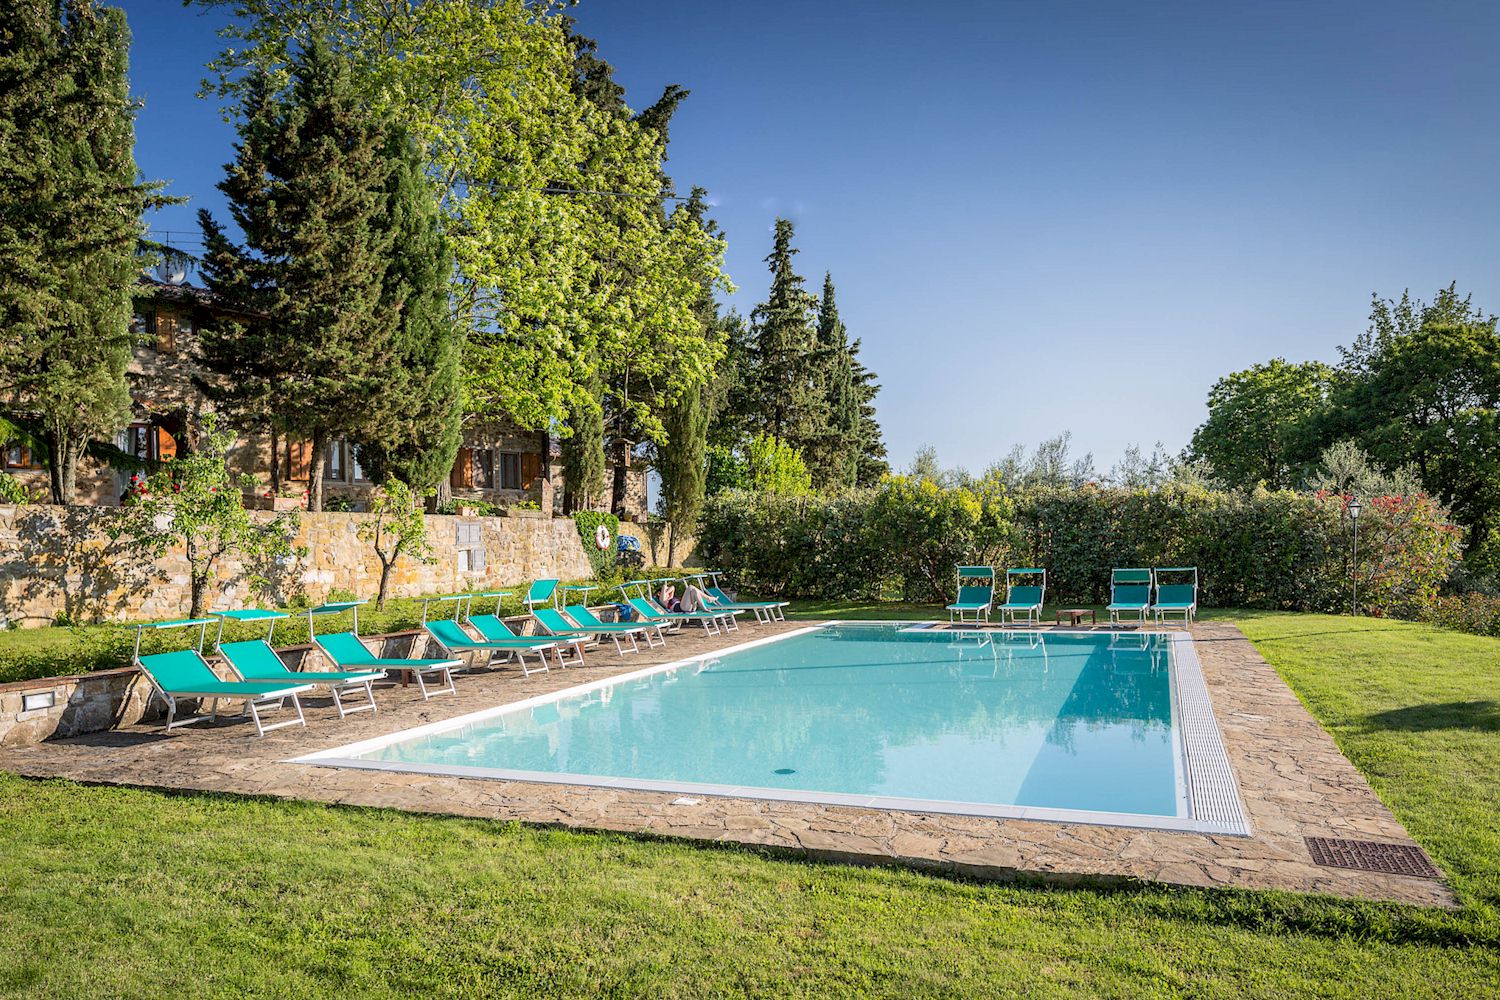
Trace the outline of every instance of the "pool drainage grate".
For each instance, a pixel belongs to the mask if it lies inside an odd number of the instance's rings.
[[[1421,848],[1415,845],[1395,844],[1367,841],[1320,837],[1306,837],[1305,841],[1315,863],[1319,865],[1434,879],[1442,878],[1441,874]]]

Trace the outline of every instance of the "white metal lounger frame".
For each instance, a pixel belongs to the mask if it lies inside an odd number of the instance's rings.
[[[1000,615],[1000,625],[1006,625],[1009,618],[1009,624],[1021,624],[1020,614],[1024,614],[1024,624],[1040,624],[1042,608],[1045,602],[1046,580],[1046,568],[1022,568],[1006,570],[1006,602],[996,609]],[[1021,607],[1011,607],[1011,592],[1014,585],[1010,582],[1013,576],[1041,576],[1039,599],[1035,604]]]
[[[638,581],[622,584],[622,591],[632,587],[637,590],[636,597],[661,614],[660,622],[676,631],[680,631],[682,626],[691,622],[696,622],[702,626],[706,635],[717,635],[724,631],[738,631],[738,624],[734,617],[737,612],[720,611],[710,608],[700,609],[704,615],[689,618],[673,617],[673,613],[662,609],[651,593],[653,585],[674,581],[677,578],[659,578],[654,580]]]
[[[1111,574],[1109,622],[1112,626],[1136,625],[1143,626],[1147,624],[1151,613],[1152,597],[1155,587],[1155,571],[1148,568],[1115,568]],[[1117,584],[1116,575],[1122,573],[1139,573],[1146,572],[1147,602],[1138,608],[1115,608],[1114,589]],[[1138,620],[1127,622],[1122,619],[1121,614],[1138,612]],[[1139,586],[1138,582],[1127,580],[1124,586]]]
[[[410,666],[390,665],[381,668],[392,671],[409,671],[415,678],[423,699],[427,700],[439,694],[450,693],[457,694],[451,667],[446,662],[424,666]],[[358,634],[358,607],[368,602],[368,599],[348,602],[330,602],[316,608],[309,608],[307,612],[310,640],[331,662],[338,663],[329,652],[318,641],[314,624],[314,616],[339,614],[346,610],[352,611],[353,619],[351,634],[364,646],[364,640]],[[445,685],[429,691],[424,679],[424,674],[434,673],[443,679]]]
[[[433,630],[426,627],[428,623],[427,608],[431,602],[454,601],[454,612],[453,623],[461,628],[461,616],[470,617],[473,598],[477,596],[496,596],[498,613],[499,598],[505,595],[500,592],[482,595],[466,594],[424,599],[422,603],[422,623],[429,639],[440,647],[451,657],[463,661],[468,653],[466,669],[476,669],[474,661],[478,653],[485,653],[484,670],[492,669],[494,655],[498,652],[513,655],[524,676],[528,677],[535,672],[545,672],[550,669],[546,656],[546,649],[554,650],[559,668],[565,668],[568,662],[563,656],[557,642],[547,643],[545,648],[529,651],[519,648],[504,649],[486,648],[483,640],[476,641],[474,645],[461,648],[451,646]],[[531,652],[538,658],[539,666],[534,670],[528,668],[525,658],[526,652]],[[582,656],[579,652],[577,662],[582,665]]]
[[[1184,626],[1196,620],[1197,599],[1199,582],[1197,566],[1191,567],[1165,567],[1156,569],[1154,573],[1156,597],[1153,603],[1153,611],[1158,625],[1164,624],[1166,616],[1173,614],[1181,614]],[[1162,608],[1154,602],[1160,600],[1160,577],[1162,573],[1177,574],[1186,573],[1191,575],[1191,583],[1193,598],[1185,607]]]
[[[988,624],[991,611],[993,607],[993,595],[995,580],[995,573],[993,567],[988,567],[964,564],[957,567],[957,593],[962,594],[965,579],[980,580],[987,580],[990,587],[991,600],[981,608],[969,609],[948,607],[950,625],[955,622],[955,614],[957,615],[956,622],[961,625],[967,622],[964,616],[967,610],[972,615],[972,624]]]
[[[374,713],[378,711],[373,694],[373,683],[378,677],[371,677],[364,680],[331,681],[309,678],[308,683],[327,687],[340,719],[359,712],[368,711]],[[237,621],[269,621],[269,626],[264,642],[274,652],[271,641],[276,621],[288,617],[284,612],[263,611],[251,617],[212,612],[219,620],[214,647],[229,668],[245,680],[250,680],[239,671],[222,650],[222,636],[226,617]],[[341,695],[357,693],[362,690],[365,696],[366,703],[346,708]]]
[[[584,647],[588,644],[586,637],[577,639],[559,639],[554,646],[554,655],[558,666],[565,669],[569,664],[581,666],[585,665]],[[460,595],[463,601],[461,608],[462,618],[458,617],[461,609],[455,608],[455,621],[459,621],[472,619],[472,606],[475,598],[486,599],[492,597],[495,601],[495,617],[499,618],[501,602],[506,596],[512,596],[511,592],[491,591]],[[569,660],[564,651],[570,647],[573,651],[573,658]],[[522,663],[523,676],[526,668]],[[424,622],[426,605],[424,601]]]
[[[757,623],[768,624],[785,620],[784,611],[785,602],[775,601],[763,601],[761,602],[745,602],[741,609],[750,611],[755,614]],[[706,592],[708,585],[723,592],[721,580],[722,571],[707,570],[687,578],[707,582],[703,588]],[[731,606],[740,602],[730,601]]]
[[[152,689],[164,702],[168,710],[164,732],[205,721],[216,722],[219,716],[218,706],[221,699],[235,700],[230,696],[186,691],[168,692],[142,663],[139,651],[142,634],[145,629],[160,629],[198,625],[200,630],[197,650],[200,656],[206,636],[207,619],[189,619],[184,621],[137,625],[132,657],[133,665],[146,677]],[[297,688],[284,694],[257,697],[241,696],[246,706],[232,717],[250,714],[257,730],[257,736],[263,737],[267,732],[296,725],[307,726]],[[210,701],[210,712],[207,716],[200,714],[181,719],[175,718],[178,707],[178,696],[187,700]],[[267,725],[260,717],[260,707],[284,708],[288,697],[298,717]],[[300,688],[304,691],[312,686],[306,685]]]

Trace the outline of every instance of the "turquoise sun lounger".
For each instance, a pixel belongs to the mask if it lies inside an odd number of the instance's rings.
[[[309,629],[312,640],[337,668],[344,671],[379,670],[390,672],[404,672],[414,677],[424,700],[443,693],[456,693],[452,672],[453,668],[463,666],[463,660],[452,658],[388,658],[373,654],[358,635],[358,607],[368,602],[360,601],[328,603],[308,611]],[[320,636],[315,632],[314,617],[340,614],[346,611],[353,612],[353,627],[351,631]],[[431,674],[442,682],[442,686],[429,690],[425,679]]]
[[[946,608],[950,616],[950,623],[971,621],[976,624],[987,623],[993,607],[995,583],[995,572],[992,566],[957,566],[958,590],[956,600]]]
[[[1145,625],[1151,610],[1153,572],[1146,568],[1117,568],[1112,571],[1111,586],[1111,599],[1107,609],[1111,625],[1128,624],[1122,619],[1123,615],[1133,614],[1137,617],[1130,624]]]
[[[253,719],[258,735],[289,726],[306,724],[299,696],[313,687],[306,683],[231,681],[220,680],[200,653],[209,619],[188,619],[137,627],[132,660],[167,706],[166,730],[205,721],[216,721],[219,715],[218,707],[220,700],[243,700],[245,708],[238,714],[249,714]],[[143,655],[140,646],[143,630],[199,627],[199,648]],[[260,712],[265,708],[284,706],[289,699],[297,718],[266,725]],[[209,701],[210,715],[196,715],[182,719],[176,718],[181,700]]]
[[[1162,624],[1168,615],[1180,615],[1185,625],[1195,620],[1197,607],[1198,573],[1196,567],[1170,567],[1156,569],[1156,598],[1152,607],[1157,623]],[[1189,583],[1163,584],[1161,579],[1163,573],[1190,578]]]
[[[276,621],[289,617],[283,612],[256,609],[241,609],[211,613],[220,620],[215,646],[219,654],[236,674],[246,681],[296,683],[319,685],[327,688],[340,718],[362,711],[377,712],[372,687],[373,682],[385,678],[385,671],[291,671],[270,644]],[[226,643],[222,641],[225,620],[242,623],[263,621],[269,623],[266,638]],[[363,691],[366,703],[349,708],[344,704],[343,695]]]
[[[547,652],[558,650],[557,640],[532,637],[497,640],[475,640],[466,633],[458,622],[446,619],[423,622],[424,627],[431,637],[451,656],[457,657],[465,653],[486,653],[486,667],[490,664],[496,652],[514,657],[526,677],[532,672],[527,666],[524,655],[533,653],[537,658],[540,671],[549,670],[546,656]],[[563,667],[564,663],[559,654],[558,664]]]
[[[553,642],[557,645],[557,654],[560,665],[566,665],[563,655],[564,648],[571,648],[573,652],[573,662],[580,665],[584,663],[584,647],[591,641],[591,637],[576,633],[556,634],[548,634],[544,638],[534,635],[529,637],[520,635],[510,628],[497,614],[482,614],[475,616],[470,616],[467,620],[483,640],[501,642],[528,639]]]
[[[711,601],[710,610],[739,611],[750,611],[755,615],[757,622],[767,624],[785,620],[784,609],[789,606],[789,602],[783,601],[740,600],[732,597],[722,589],[719,583],[720,572],[716,571],[707,571],[693,577]]]
[[[1045,596],[1046,582],[1046,570],[1042,568],[1008,569],[1006,574],[1007,588],[1006,602],[996,609],[1000,615],[1000,624],[1005,625],[1008,619],[1011,624],[1019,624],[1023,618],[1026,624],[1039,624]],[[1040,577],[1040,584],[1015,584],[1013,580]]]

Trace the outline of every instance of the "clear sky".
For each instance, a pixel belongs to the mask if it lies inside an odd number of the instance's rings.
[[[771,222],[778,213],[797,222],[800,267],[815,291],[825,270],[833,271],[843,316],[885,387],[877,403],[894,464],[904,465],[924,442],[937,445],[942,462],[981,469],[1018,441],[1028,445],[1066,429],[1106,467],[1131,443],[1181,448],[1203,416],[1206,391],[1217,375],[1275,356],[1328,359],[1364,327],[1370,293],[1430,295],[1453,280],[1489,311],[1500,311],[1500,3],[989,3],[946,4],[583,0],[575,13],[640,109],[672,82],[692,89],[672,125],[669,169],[680,188],[707,186],[728,239],[735,307],[746,313],[765,291]],[[215,17],[184,11],[175,0],[124,0],[135,36],[131,85],[146,102],[138,124],[140,167],[194,202],[156,215],[153,226],[190,231],[196,206],[223,211],[216,183],[233,137],[212,103],[193,97],[204,61],[216,50]]]

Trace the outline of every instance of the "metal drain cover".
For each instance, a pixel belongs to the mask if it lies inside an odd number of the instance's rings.
[[[1305,841],[1315,863],[1319,865],[1434,879],[1441,878],[1441,874],[1421,848],[1414,845],[1319,837],[1306,837]]]
[[[795,773],[795,769],[789,768],[779,768],[775,769],[774,773],[780,775],[787,775]]]

